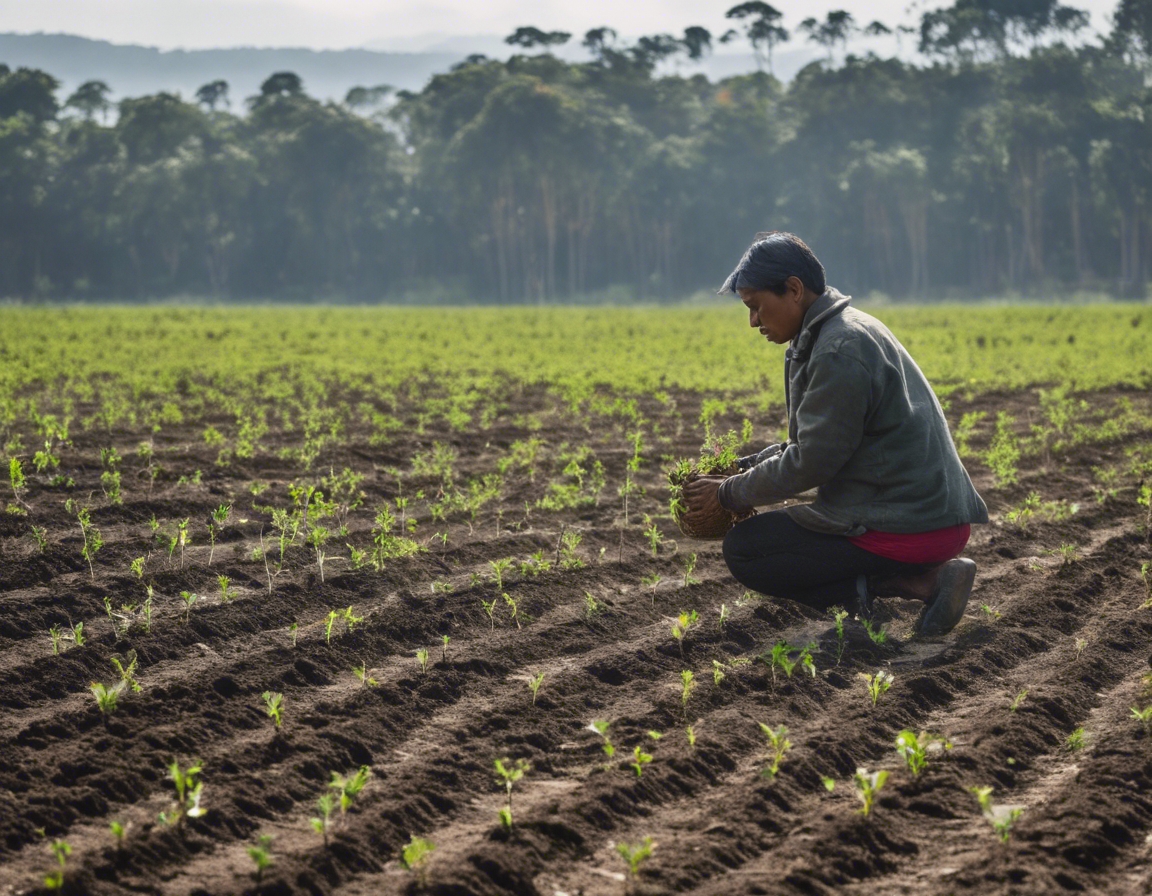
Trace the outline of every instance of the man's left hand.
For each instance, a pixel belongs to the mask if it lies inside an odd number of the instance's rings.
[[[718,499],[718,489],[726,477],[722,476],[704,476],[685,484],[683,491],[688,510],[684,515],[685,522],[693,528],[703,530],[716,528],[731,521],[731,513],[723,508]]]

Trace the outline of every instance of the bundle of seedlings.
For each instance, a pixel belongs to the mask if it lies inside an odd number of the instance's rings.
[[[684,495],[684,487],[699,478],[718,475],[727,477],[739,473],[737,448],[744,443],[741,435],[732,430],[721,436],[707,435],[698,460],[681,459],[669,473],[671,497],[670,506],[671,512],[681,532],[687,537],[699,539],[721,539],[737,523],[755,514],[754,510],[741,514],[729,513],[703,525],[694,524],[686,519],[689,508]]]

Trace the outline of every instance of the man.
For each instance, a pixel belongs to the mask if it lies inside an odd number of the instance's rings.
[[[815,501],[753,516],[733,527],[724,540],[723,553],[733,575],[749,589],[825,609],[838,604],[870,619],[875,597],[898,596],[926,604],[915,629],[934,637],[951,631],[963,616],[975,576],[975,563],[957,558],[969,539],[971,524],[988,522],[987,510],[958,457],[941,408],[926,379],[905,349],[880,321],[851,307],[849,298],[826,286],[824,267],[800,238],[786,232],[759,235],[719,292],[738,294],[749,312],[749,324],[774,343],[790,343],[785,356],[785,388],[789,426],[788,441],[741,460],[738,475],[702,477],[685,487],[689,523],[779,502],[816,488]]]

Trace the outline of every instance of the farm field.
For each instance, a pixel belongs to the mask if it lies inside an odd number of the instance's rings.
[[[944,640],[913,638],[917,604],[882,601],[885,640],[797,605],[746,592],[728,575],[717,543],[686,540],[669,518],[665,469],[699,451],[706,432],[751,431],[748,451],[776,440],[782,426],[781,351],[747,332],[740,310],[438,311],[116,309],[0,310],[0,435],[6,452],[0,527],[0,894],[42,892],[57,871],[65,893],[264,894],[982,893],[1147,892],[1152,886],[1152,736],[1134,713],[1151,705],[1152,310],[1146,307],[878,309],[937,385],[967,467],[994,515],[968,546],[980,570],[966,619]],[[947,738],[915,776],[894,745],[903,730]],[[888,772],[865,817],[855,772]],[[775,775],[766,727],[789,742]],[[874,701],[865,678],[883,671],[892,682]],[[425,857],[401,857],[415,837],[435,846]],[[175,781],[198,766],[179,803]],[[972,788],[992,787],[983,813]]]

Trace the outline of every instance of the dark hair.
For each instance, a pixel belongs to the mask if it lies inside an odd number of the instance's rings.
[[[758,234],[720,290],[718,294],[735,293],[740,289],[767,290],[780,295],[785,291],[788,278],[795,275],[806,288],[820,296],[826,291],[826,277],[824,268],[809,247],[797,236],[789,232],[774,231]]]

